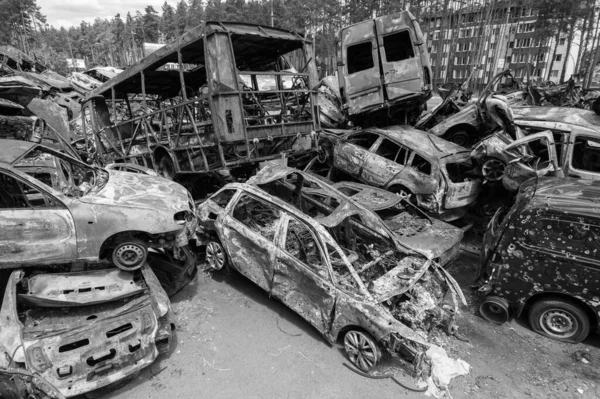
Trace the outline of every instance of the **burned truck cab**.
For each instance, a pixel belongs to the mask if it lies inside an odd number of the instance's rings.
[[[349,117],[354,123],[362,126],[404,124],[416,121],[424,107],[425,102],[431,97],[431,70],[429,56],[425,47],[425,39],[415,18],[409,11],[400,12],[361,22],[344,28],[339,32],[337,42],[338,76],[343,106]]]

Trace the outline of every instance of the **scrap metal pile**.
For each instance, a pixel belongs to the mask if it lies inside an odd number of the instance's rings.
[[[469,373],[468,363],[452,359],[430,339],[438,330],[457,335],[457,317],[467,303],[459,285],[448,271],[466,235],[482,242],[479,287],[482,317],[498,324],[527,311],[534,330],[554,339],[578,343],[588,335],[600,305],[581,281],[598,281],[594,271],[577,271],[578,262],[595,264],[600,226],[595,204],[600,185],[600,116],[583,109],[515,105],[556,95],[519,86],[506,71],[494,78],[477,100],[472,100],[467,85],[447,87],[441,104],[425,115],[420,115],[431,92],[431,71],[420,28],[408,11],[345,27],[340,34],[338,82],[330,76],[318,83],[312,41],[292,31],[237,23],[206,23],[124,71],[98,67],[68,81],[50,72],[25,72],[39,66],[22,54],[5,49],[0,78],[0,281],[5,285],[0,317],[0,397],[67,398],[127,379],[169,349],[174,327],[168,298],[186,286],[196,275],[198,260],[217,270],[233,268],[304,318],[332,344],[341,343],[355,373],[369,376],[389,357],[420,379],[420,389],[440,397],[448,389],[436,383],[440,374],[456,376]],[[162,70],[163,64],[177,61],[179,70]],[[534,269],[547,263],[553,264],[542,273]],[[487,229],[484,238],[471,233]],[[78,116],[82,128],[73,130]]]

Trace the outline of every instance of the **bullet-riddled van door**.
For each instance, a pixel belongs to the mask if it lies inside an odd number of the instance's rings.
[[[379,49],[383,71],[383,78],[388,99],[392,100],[416,93],[422,93],[424,82],[419,50],[415,45],[417,40],[410,13],[405,11],[401,13],[380,17],[375,20],[379,45]]]
[[[343,29],[341,35],[341,55],[342,63],[340,74],[343,78],[342,87],[346,95],[350,115],[356,114],[371,106],[383,103],[384,99],[381,77],[377,42],[375,32],[375,26],[372,19]]]

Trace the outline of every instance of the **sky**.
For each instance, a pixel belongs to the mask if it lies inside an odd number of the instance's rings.
[[[151,5],[161,14],[161,7],[165,0],[37,0],[37,4],[41,7],[41,13],[47,17],[47,23],[58,28],[62,26],[67,27],[79,25],[81,21],[91,22],[96,18],[110,18],[119,13],[123,19],[128,12],[134,13],[137,9],[142,12],[147,5]],[[168,3],[175,7],[178,1],[176,0],[167,0]]]

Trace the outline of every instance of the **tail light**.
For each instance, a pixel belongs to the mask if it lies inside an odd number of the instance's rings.
[[[423,67],[423,73],[424,71],[423,77],[424,75],[424,81],[425,85],[431,85],[431,75],[428,67]]]

